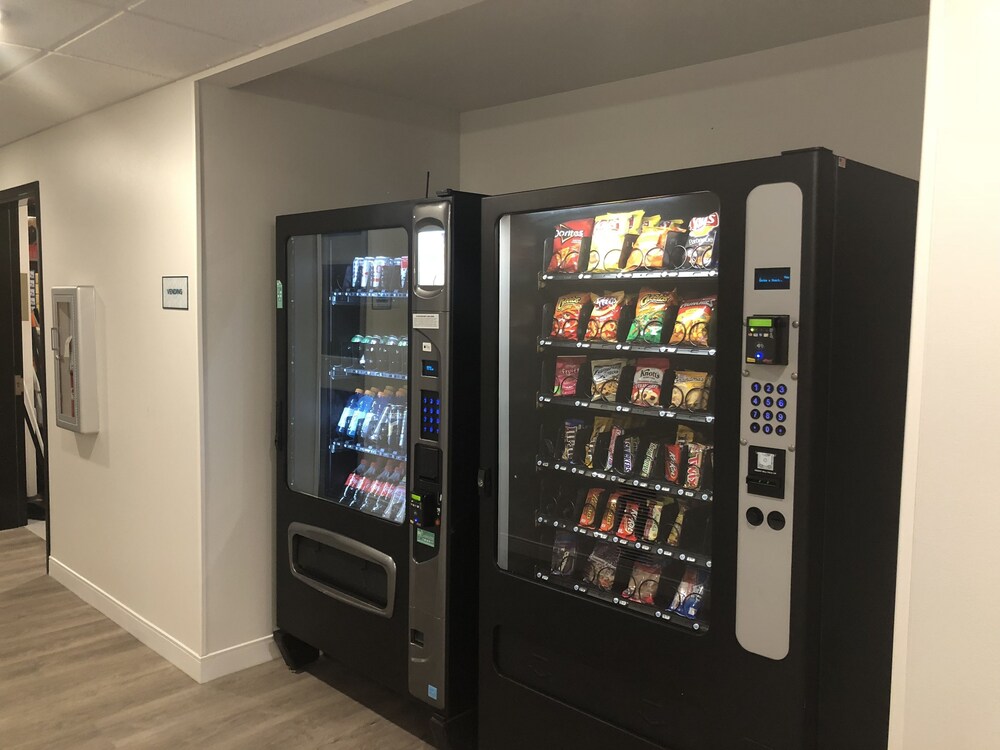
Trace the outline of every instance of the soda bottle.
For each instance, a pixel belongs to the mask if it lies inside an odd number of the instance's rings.
[[[376,478],[384,469],[384,460],[379,459],[371,462],[368,468],[362,476],[357,484],[355,491],[348,505],[349,507],[356,508],[360,507],[372,484]]]
[[[405,477],[404,480],[399,482],[393,489],[391,493],[389,505],[383,517],[391,520],[396,523],[401,523],[405,518],[407,505],[406,500]]]
[[[364,391],[360,397],[352,415],[351,420],[347,429],[347,437],[354,440],[358,434],[358,430],[368,413],[371,409],[374,401],[374,390],[370,389]]]
[[[354,257],[352,264],[352,272],[350,288],[354,290],[360,289],[362,285],[362,279],[364,263],[364,258],[360,257]]]
[[[381,337],[374,335],[365,337],[363,344],[364,348],[364,353],[361,362],[363,368],[369,370],[377,370],[377,352],[381,342]]]
[[[364,420],[358,432],[358,439],[363,441],[367,446],[370,437],[390,402],[389,398],[390,392],[387,387],[384,391],[378,392],[374,400],[372,407],[366,415]]]
[[[408,256],[402,256],[400,259],[400,290],[404,291],[407,289],[408,275]]]
[[[393,489],[397,486],[402,477],[401,463],[396,463],[391,473],[381,485],[373,492],[369,496],[370,500],[369,505],[366,510],[374,515],[383,516],[388,507]]]
[[[352,420],[353,416],[363,392],[362,389],[356,389],[354,393],[348,399],[341,413],[336,426],[336,433],[346,435]]]
[[[358,465],[346,479],[344,491],[339,501],[342,503],[348,503],[352,500],[360,482],[364,474],[368,468],[368,463],[366,459],[362,459]]]
[[[408,337],[404,336],[399,339],[397,354],[397,360],[398,372],[403,373],[407,372],[408,362]]]
[[[399,372],[395,364],[399,338],[395,336],[389,335],[384,338],[380,346],[379,359],[379,365],[378,369],[383,372]]]
[[[349,357],[360,360],[363,350],[363,346],[364,336],[360,333],[353,336],[350,341],[348,355]]]
[[[383,469],[372,481],[365,489],[364,495],[357,498],[356,506],[361,510],[367,512],[371,512],[384,485],[388,482],[394,471],[394,465],[392,461],[387,461]]]

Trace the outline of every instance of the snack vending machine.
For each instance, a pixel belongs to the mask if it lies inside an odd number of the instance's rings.
[[[476,674],[477,558],[478,349],[480,196],[447,191],[437,198],[277,217],[277,643],[289,667],[300,669],[322,653],[427,705],[438,744],[458,746],[474,722]]]
[[[917,184],[816,148],[765,159],[488,198],[484,201],[483,380],[481,491],[480,737],[482,747],[669,748],[676,750],[884,749],[887,731],[896,547]]]

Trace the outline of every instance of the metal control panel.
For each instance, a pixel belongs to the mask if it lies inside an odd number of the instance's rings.
[[[746,207],[746,246],[744,291],[745,351],[741,392],[740,447],[740,477],[737,563],[736,636],[746,651],[779,661],[789,653],[792,552],[794,521],[795,436],[799,354],[803,199],[801,189],[793,183],[759,185],[749,194]]]
[[[449,348],[451,344],[450,273],[452,252],[451,201],[442,201],[416,205],[413,216],[412,243],[410,369],[411,375],[409,440],[412,459],[409,470],[410,585],[408,689],[413,696],[441,710],[445,707],[446,594],[450,487],[448,442],[450,438],[450,416],[448,410],[452,374],[449,370]]]

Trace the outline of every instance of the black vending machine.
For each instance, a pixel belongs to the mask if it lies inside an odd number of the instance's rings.
[[[670,748],[674,750],[874,750],[886,746],[899,502],[917,183],[837,156],[826,149],[810,149],[765,159],[487,198],[483,204],[483,421],[481,470],[480,732],[481,748]]]
[[[428,706],[437,744],[460,746],[475,722],[478,502],[476,498],[480,234],[480,196],[449,191],[436,198],[277,217],[277,642],[288,665],[299,669],[322,653]]]

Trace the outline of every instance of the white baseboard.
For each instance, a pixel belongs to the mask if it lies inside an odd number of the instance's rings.
[[[218,678],[277,658],[278,652],[270,635],[202,656],[140,615],[88,580],[54,558],[50,557],[50,574],[55,580],[110,619],[145,645],[199,683],[204,683]]]

